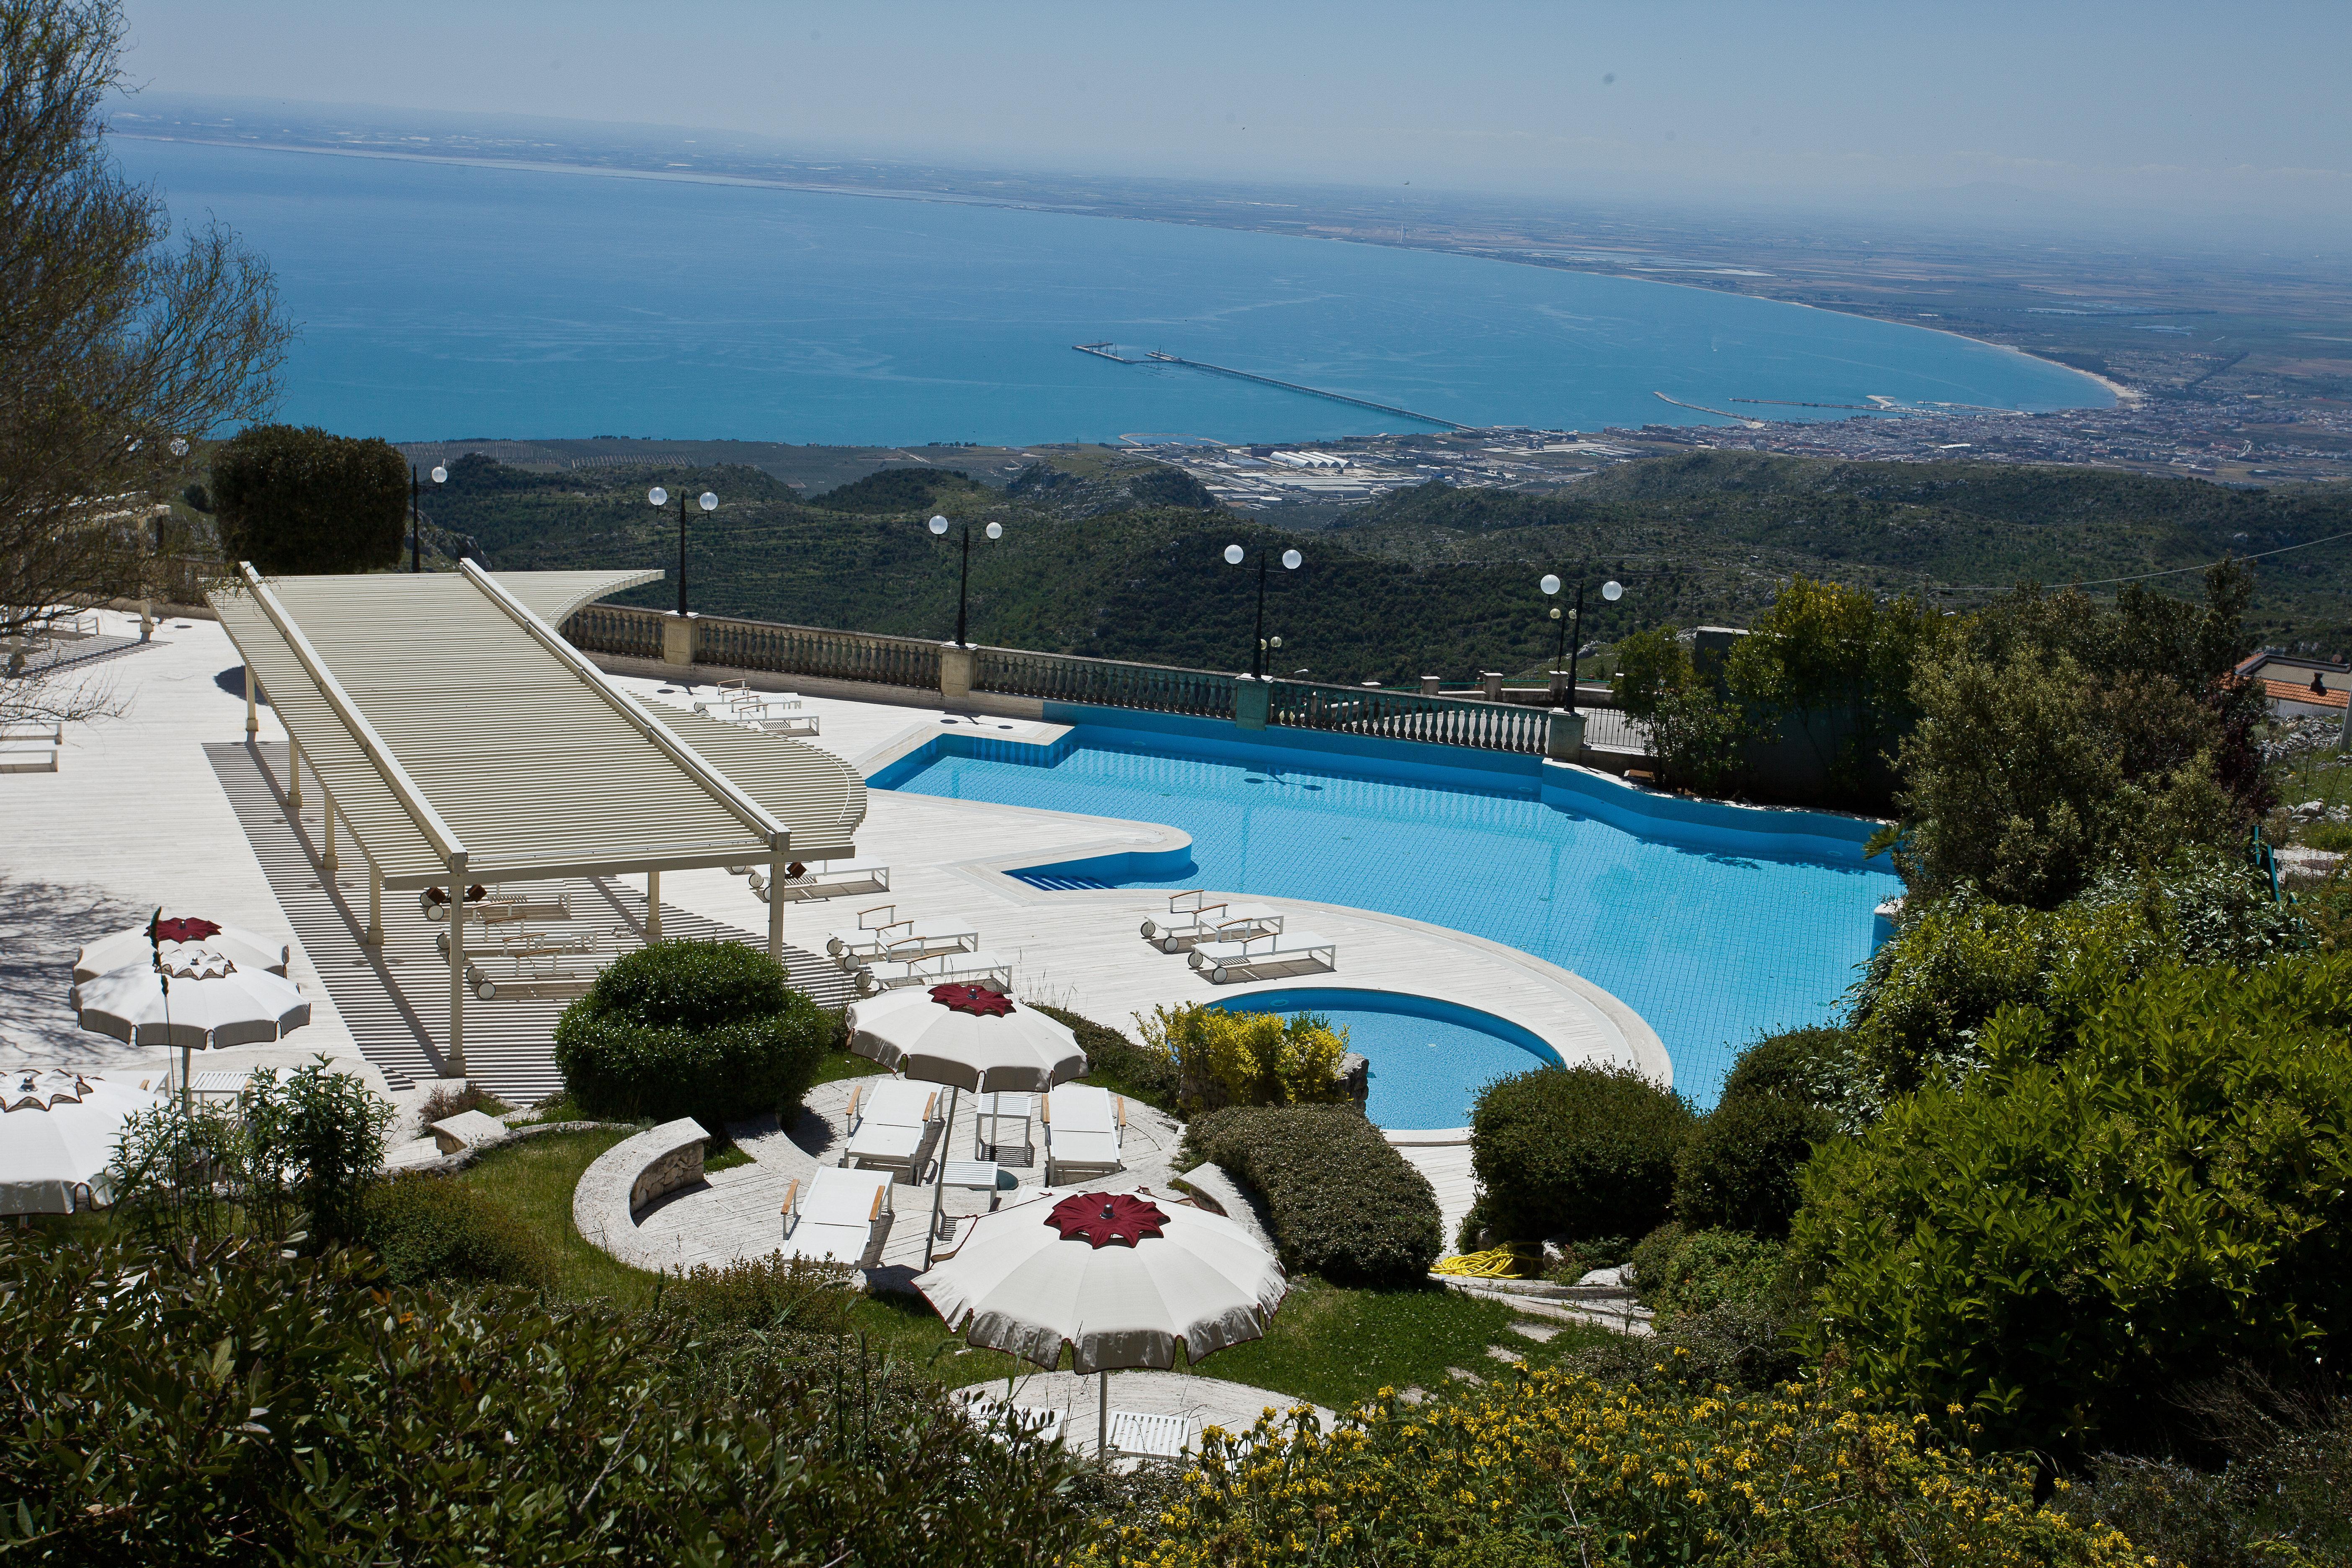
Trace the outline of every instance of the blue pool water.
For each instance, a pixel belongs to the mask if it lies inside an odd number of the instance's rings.
[[[1492,1015],[1430,998],[1337,987],[1305,987],[1255,993],[1214,1005],[1234,1011],[1319,1015],[1347,1032],[1349,1048],[1366,1057],[1370,1064],[1369,1120],[1386,1129],[1435,1129],[1465,1126],[1479,1089],[1493,1079],[1559,1062],[1559,1057],[1532,1034]]]
[[[1133,431],[1281,441],[1417,427],[1391,415],[1180,367],[1116,364],[1070,349],[1099,339],[1239,368],[1475,425],[1723,424],[1653,395],[1721,407],[1733,396],[1788,401],[1741,406],[1764,418],[1843,417],[1794,403],[1861,404],[1872,395],[2033,409],[2109,405],[2109,393],[2074,370],[1948,333],[1703,289],[1376,246],[1027,210],[115,138],[109,146],[134,180],[152,180],[183,224],[213,214],[268,256],[300,337],[290,349],[278,418],[392,439],[618,435],[845,443],[1112,440]]]
[[[1428,746],[1411,753],[1468,759],[1455,774],[1315,750],[1307,743],[1233,742],[1084,723],[1051,750],[944,737],[874,776],[875,787],[1171,825],[1192,835],[1192,862],[1169,866],[1100,859],[1056,868],[1123,887],[1215,889],[1321,901],[1405,916],[1491,939],[1573,970],[1632,1005],[1658,1033],[1673,1059],[1675,1086],[1700,1106],[1711,1105],[1736,1049],[1764,1032],[1823,1021],[1872,950],[1874,908],[1901,889],[1884,859],[1864,866],[1853,824],[1830,819],[1853,844],[1820,843],[1821,855],[1758,851],[1754,837],[1710,825],[1748,817],[1786,826],[1790,816],[1698,807],[1693,823],[1638,834],[1600,817],[1608,802],[1543,795],[1532,759],[1486,758]],[[1380,975],[1381,983],[1410,985],[1410,975]]]

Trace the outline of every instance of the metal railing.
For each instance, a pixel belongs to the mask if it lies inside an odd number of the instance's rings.
[[[974,689],[1002,694],[1213,718],[1233,717],[1234,676],[1200,670],[984,647],[977,650]]]
[[[1546,752],[1550,718],[1547,710],[1510,702],[1289,680],[1270,682],[1269,724],[1537,755]],[[972,689],[993,694],[1216,719],[1234,719],[1237,675],[1000,647],[975,647]],[[696,663],[934,691],[940,689],[942,645],[933,641],[726,617],[695,619]],[[600,604],[584,607],[565,622],[563,636],[583,650],[652,659],[663,658],[664,613]]]
[[[1426,696],[1411,692],[1279,680],[1273,682],[1268,722],[1293,727],[1539,755],[1545,752],[1549,726],[1549,710],[1482,700]]]

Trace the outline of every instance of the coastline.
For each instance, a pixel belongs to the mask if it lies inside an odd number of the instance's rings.
[[[1224,229],[1229,232],[1271,234],[1272,230],[1129,212],[1108,213],[1085,205],[1029,201],[934,190],[888,190],[803,181],[569,163],[290,143],[110,130],[109,134],[124,140],[464,167],[772,190],[1003,209]],[[1597,268],[1570,268],[1451,246],[1413,245],[1343,236],[1290,236],[1432,255],[1448,255],[1549,271],[1560,271],[1688,289],[1718,297],[1725,291],[1670,278]],[[2020,348],[1955,331],[1761,294],[1742,294],[1738,297],[1931,332],[2036,360],[2096,383],[2120,405],[2137,402],[2143,395],[2109,378]],[[1694,420],[1692,428],[1714,427]]]

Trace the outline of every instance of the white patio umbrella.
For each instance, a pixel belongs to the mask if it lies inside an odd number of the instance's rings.
[[[844,1014],[854,1052],[919,1080],[950,1087],[947,1125],[952,1130],[957,1091],[1043,1093],[1087,1071],[1087,1060],[1070,1028],[985,986],[943,984],[928,988],[902,987],[852,1004]],[[946,1184],[944,1167],[936,1189],[925,1263],[938,1237]]]
[[[1103,1374],[1098,1405],[1098,1453],[1107,1440],[1108,1370],[1172,1367],[1180,1342],[1190,1363],[1262,1335],[1287,1289],[1281,1265],[1231,1219],[1142,1191],[1114,1194],[1062,1188],[980,1218],[959,1252],[916,1279],[916,1288],[971,1345],[1002,1350],[1052,1370],[1067,1344],[1079,1374]]]
[[[194,917],[179,917],[157,921],[162,952],[168,959],[184,941],[226,955],[241,967],[266,970],[284,976],[290,962],[290,946],[240,929]],[[74,967],[73,979],[78,984],[152,958],[155,954],[148,924],[142,924],[94,942],[81,949]]]
[[[913,1079],[977,1092],[1044,1092],[1088,1070],[1087,1058],[1071,1028],[984,986],[942,985],[929,988],[904,987],[851,1004],[845,1013],[852,1051]]]
[[[203,1048],[269,1041],[310,1022],[311,1007],[294,983],[263,969],[243,968],[224,955],[184,943],[157,968],[152,963],[135,963],[76,985],[71,994],[82,1027],[135,1044]]]
[[[155,1093],[123,1083],[59,1068],[12,1070],[0,1079],[0,1214],[72,1213],[80,1207],[104,1206],[113,1201],[105,1174],[127,1119],[161,1103]]]

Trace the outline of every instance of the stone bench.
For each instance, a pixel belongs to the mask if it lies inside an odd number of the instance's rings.
[[[703,1152],[709,1134],[695,1119],[681,1118],[636,1134],[604,1152],[584,1171],[575,1188],[573,1209],[574,1225],[585,1239],[624,1262],[655,1269],[664,1265],[637,1244],[637,1215],[661,1196],[703,1181]]]

